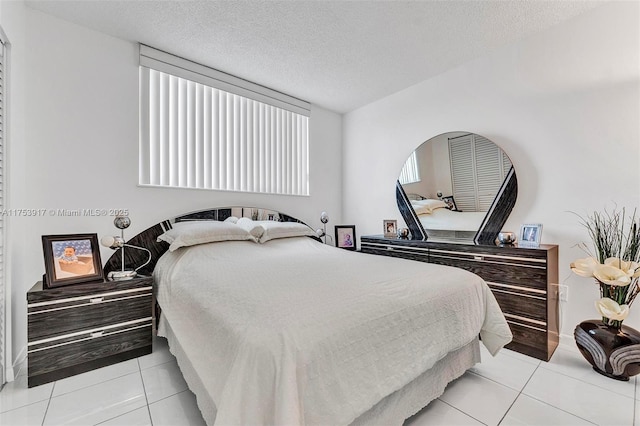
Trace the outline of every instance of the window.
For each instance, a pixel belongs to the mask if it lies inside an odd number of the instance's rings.
[[[407,184],[419,182],[420,178],[417,161],[416,151],[413,151],[412,153],[405,163],[401,172],[399,180],[402,185]]]
[[[305,102],[186,60],[142,45],[140,55],[140,133],[139,184],[144,185],[297,195],[309,195],[308,153],[309,104]]]

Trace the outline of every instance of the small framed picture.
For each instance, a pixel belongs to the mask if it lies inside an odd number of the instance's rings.
[[[518,246],[523,247],[531,247],[535,248],[539,247],[541,239],[542,229],[542,224],[522,224],[520,231]]]
[[[100,281],[104,279],[98,243],[97,234],[72,234],[70,235],[46,235],[42,237],[45,266],[45,287],[49,288],[94,281]]]
[[[383,227],[384,237],[393,237],[393,238],[397,237],[397,221],[395,220],[384,220],[383,223]]]
[[[444,196],[446,197],[442,197],[442,201],[446,204],[448,209],[454,211],[458,211],[455,201],[453,196]]]
[[[336,246],[348,250],[357,250],[356,234],[355,225],[336,225],[335,228],[335,236]]]

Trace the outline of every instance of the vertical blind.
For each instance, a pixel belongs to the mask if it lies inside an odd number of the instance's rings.
[[[0,388],[5,381],[5,345],[5,330],[6,326],[5,297],[4,256],[5,229],[4,216],[0,214]],[[0,36],[0,210],[4,208],[5,204],[4,199],[4,163],[5,141],[5,94],[6,90],[5,77],[5,68],[6,60],[5,43]]]
[[[400,183],[403,184],[415,183],[420,181],[420,176],[418,167],[416,151],[413,151],[405,163],[401,171],[399,179]]]
[[[139,183],[144,185],[297,195],[309,195],[308,109],[308,104],[204,67],[141,45],[141,65],[140,69],[141,105]]]

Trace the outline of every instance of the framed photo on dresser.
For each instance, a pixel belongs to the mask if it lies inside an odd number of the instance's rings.
[[[44,286],[50,288],[87,282],[100,281],[104,278],[98,243],[97,234],[66,234],[62,235],[46,235],[42,237],[45,266]]]
[[[390,238],[397,237],[397,221],[395,220],[383,220],[383,230],[384,236]]]
[[[539,247],[541,239],[542,229],[542,224],[524,224],[521,226],[518,244],[519,247],[524,247],[535,248]]]

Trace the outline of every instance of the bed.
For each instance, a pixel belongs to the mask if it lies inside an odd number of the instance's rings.
[[[286,215],[275,216],[286,223],[245,220],[242,227],[252,237],[211,241],[191,235],[191,242],[166,250],[166,244],[176,245],[163,232],[165,252],[153,261],[157,302],[162,307],[157,334],[168,338],[169,345],[208,425],[248,424],[325,425],[400,424],[442,393],[446,385],[480,360],[478,335],[492,355],[511,340],[511,332],[488,286],[479,277],[461,269],[345,251],[319,243],[311,229]],[[161,228],[176,235],[205,224],[174,226],[168,220]],[[256,225],[264,232],[257,237]]]
[[[458,231],[477,232],[486,215],[486,212],[468,212],[452,210],[447,207],[446,203],[441,200],[429,199],[410,199],[411,205],[416,213],[425,230],[448,231]]]

